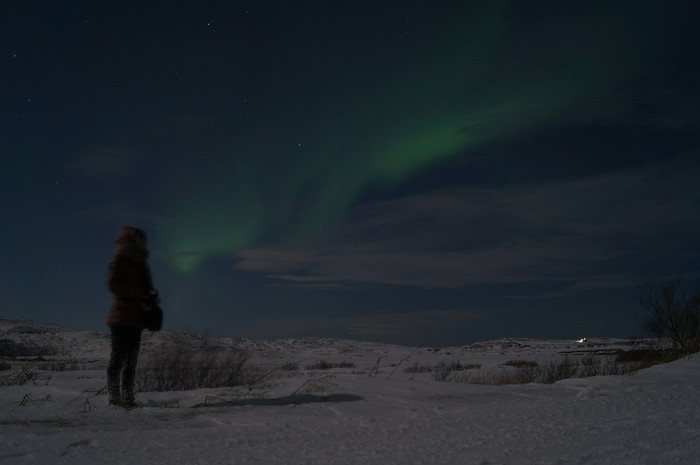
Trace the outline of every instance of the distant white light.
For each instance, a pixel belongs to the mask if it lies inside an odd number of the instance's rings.
[[[583,338],[576,341],[578,343],[586,343],[587,341],[587,339],[585,338]]]

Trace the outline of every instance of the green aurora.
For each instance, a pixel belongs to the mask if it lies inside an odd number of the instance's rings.
[[[504,30],[504,11],[493,7],[466,23],[445,28],[408,60],[399,60],[342,88],[323,90],[307,89],[303,96],[307,103],[291,126],[282,109],[269,105],[269,121],[264,134],[251,133],[228,148],[215,166],[193,167],[184,178],[172,179],[161,201],[170,221],[168,229],[160,234],[158,248],[174,259],[179,270],[187,273],[208,257],[233,257],[237,251],[263,241],[289,239],[302,232],[323,227],[342,217],[367,188],[393,188],[428,167],[455,156],[466,156],[489,142],[513,136],[552,119],[582,101],[611,75],[614,56],[594,56],[581,45],[562,46],[554,29],[534,42],[516,45]],[[541,57],[521,62],[522,47],[541,47]],[[344,73],[357,77],[357,70],[339,69],[335,78],[351,81]],[[601,40],[591,32],[591,42]]]

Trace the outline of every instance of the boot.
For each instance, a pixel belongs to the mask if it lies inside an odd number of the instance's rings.
[[[121,401],[120,405],[125,408],[128,409],[134,408],[137,406],[135,401],[135,397],[133,393],[131,392],[125,392],[127,393],[123,393],[121,397]]]

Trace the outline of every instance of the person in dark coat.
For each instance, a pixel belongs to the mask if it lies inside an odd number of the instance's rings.
[[[151,273],[147,261],[149,254],[146,247],[146,234],[142,230],[132,227],[121,227],[115,240],[115,253],[109,264],[108,273],[108,286],[113,296],[113,301],[106,321],[111,330],[111,357],[107,372],[109,404],[130,407],[135,406],[134,385],[142,332],[145,326],[143,315],[144,308],[157,302],[157,293],[153,287]]]

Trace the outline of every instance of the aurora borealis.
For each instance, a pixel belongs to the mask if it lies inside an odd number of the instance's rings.
[[[3,7],[4,115],[2,120],[3,196],[13,218],[4,229],[0,291],[6,306],[0,314],[54,320],[87,328],[100,327],[109,297],[101,280],[115,229],[124,223],[143,227],[149,234],[155,280],[162,293],[170,327],[252,337],[325,335],[430,344],[459,343],[499,336],[575,337],[585,334],[628,336],[637,333],[635,288],[642,282],[681,274],[693,280],[698,276],[698,194],[693,175],[698,173],[698,46],[691,18],[699,12],[693,2],[533,2],[199,2],[145,2],[107,6],[78,1],[62,7],[33,1]]]
[[[321,79],[327,83],[320,93],[314,85],[299,84],[295,95],[283,95],[292,102],[272,100],[261,110],[282,120],[271,118],[266,127],[281,142],[270,141],[267,133],[246,136],[243,145],[234,144],[223,150],[221,163],[206,167],[212,172],[192,177],[187,171],[180,182],[191,199],[163,200],[178,224],[164,234],[168,250],[185,256],[177,261],[182,271],[188,271],[198,260],[211,254],[228,256],[272,234],[282,238],[308,228],[322,228],[330,221],[343,215],[368,187],[394,187],[427,167],[454,156],[467,154],[485,143],[509,136],[552,118],[583,98],[608,76],[611,57],[589,58],[577,49],[575,55],[528,66],[527,74],[505,73],[494,79],[483,71],[496,69],[500,63],[515,60],[520,50],[505,47],[502,42],[512,43],[505,29],[505,10],[495,2],[433,31],[426,38],[428,42],[406,56],[404,47],[390,51],[376,69],[358,58],[364,75],[342,87],[332,83],[359,72],[349,63],[342,63]],[[559,39],[550,32],[528,46],[549,47]],[[287,74],[276,84],[284,88]],[[209,180],[202,189],[202,176]],[[297,74],[293,68],[286,73]]]

